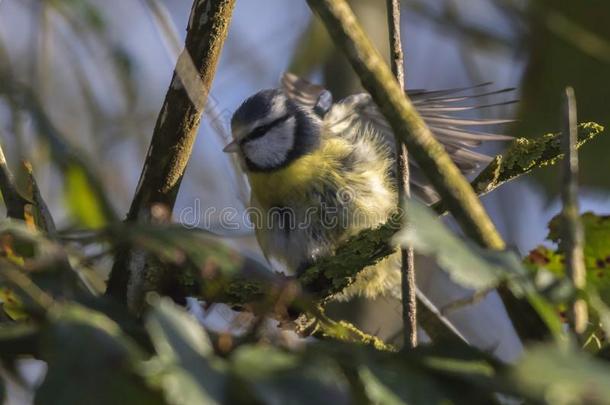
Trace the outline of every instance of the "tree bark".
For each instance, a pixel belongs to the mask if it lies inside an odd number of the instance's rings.
[[[401,248],[401,274],[403,333],[404,337],[403,346],[413,348],[417,346],[417,307],[416,284],[413,247]],[[388,27],[390,43],[390,59],[392,71],[400,87],[405,90],[404,55],[402,45],[400,23],[400,0],[387,0]],[[409,161],[407,148],[401,140],[396,136],[396,147],[397,155],[396,160],[399,209],[404,210],[407,199],[411,198],[410,183]]]
[[[184,50],[178,59],[171,82],[158,118],[140,178],[126,221],[132,222],[168,221],[199,129],[201,118],[215,73],[222,47],[226,38],[235,0],[194,0],[188,25]],[[153,264],[141,253],[128,248],[117,253],[108,284],[107,293],[125,304],[135,313],[139,312],[146,291],[155,290],[162,277],[158,273],[161,269]]]

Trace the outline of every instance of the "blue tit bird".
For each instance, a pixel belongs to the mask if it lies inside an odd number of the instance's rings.
[[[360,231],[384,223],[397,206],[397,193],[395,169],[395,141],[391,128],[377,108],[369,94],[356,94],[334,103],[330,91],[287,72],[282,78],[280,88],[260,91],[243,102],[233,115],[231,125],[233,140],[223,151],[237,153],[240,163],[248,178],[251,188],[251,200],[248,212],[255,229],[257,239],[264,254],[282,263],[292,272],[298,274],[313,264],[321,257],[331,254],[339,244]],[[512,139],[508,136],[491,134],[470,130],[464,127],[504,123],[508,120],[477,120],[452,117],[446,113],[475,109],[482,106],[460,106],[455,103],[485,95],[501,93],[505,90],[471,96],[458,96],[465,88],[439,91],[408,90],[409,96],[438,141],[442,143],[458,167],[465,173],[474,171],[480,164],[490,161],[489,157],[471,150],[485,141],[498,141]],[[396,255],[360,272],[356,281],[338,298],[360,295],[369,298],[388,293],[398,294],[400,289],[400,274]],[[428,203],[439,198],[415,162],[410,163],[412,194]]]

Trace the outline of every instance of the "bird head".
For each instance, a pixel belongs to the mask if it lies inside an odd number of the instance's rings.
[[[299,157],[311,152],[319,145],[321,119],[312,112],[289,99],[283,91],[278,89],[261,90],[243,102],[233,115],[231,122],[233,141],[225,147],[223,151],[238,153],[249,171],[272,171],[282,168]]]

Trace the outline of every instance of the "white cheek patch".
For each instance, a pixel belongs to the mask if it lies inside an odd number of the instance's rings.
[[[285,122],[276,126],[267,132],[264,136],[247,142],[242,146],[244,155],[254,164],[262,168],[271,168],[279,166],[285,162],[289,152],[293,149],[295,138],[295,118],[291,117]]]

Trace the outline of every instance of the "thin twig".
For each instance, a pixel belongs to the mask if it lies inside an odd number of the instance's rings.
[[[177,61],[172,80],[157,120],[143,170],[126,221],[139,222],[151,222],[155,220],[152,209],[158,207],[171,214],[177,195],[192,149],[199,127],[201,118],[216,70],[221,50],[227,35],[235,0],[194,0],[188,24],[184,50]],[[117,253],[108,284],[108,293],[127,305],[132,312],[138,313],[143,303],[146,291],[157,290],[162,279],[160,266],[153,264],[140,252],[126,248]]]
[[[582,291],[586,285],[586,272],[583,249],[584,234],[579,215],[578,188],[578,176],[579,166],[577,146],[578,136],[576,99],[573,88],[567,87],[565,93],[564,122],[562,144],[562,148],[566,157],[563,164],[562,195],[563,208],[562,212],[563,228],[562,248],[566,256],[566,265],[567,273],[571,279],[577,291]],[[586,303],[582,298],[576,297],[572,306],[570,319],[573,331],[578,334],[582,334],[586,329],[588,316]]]
[[[9,284],[19,290],[36,305],[41,312],[46,312],[53,306],[55,302],[53,298],[43,290],[38,287],[23,271],[21,268],[8,260],[0,257],[0,267],[2,270],[0,273],[0,278],[4,279]]]
[[[453,312],[463,308],[469,306],[480,303],[484,299],[492,292],[495,291],[495,288],[489,288],[474,292],[472,295],[462,298],[457,299],[447,304],[440,308],[439,312],[443,315],[447,315]]]
[[[414,262],[414,252],[412,247],[401,248],[401,275],[402,297],[402,312],[404,332],[404,347],[417,347],[417,307],[416,286]],[[401,39],[400,18],[400,0],[387,0],[388,25],[390,44],[390,58],[392,71],[400,87],[405,89],[404,58]],[[396,143],[397,159],[396,163],[397,169],[397,181],[399,201],[399,207],[404,212],[407,199],[411,197],[408,151],[403,142],[397,136]]]
[[[400,24],[401,20],[400,8],[400,4],[399,0],[386,0],[387,13],[388,17],[388,27],[390,43],[390,59],[392,71],[400,87],[404,90],[405,86],[404,55],[402,45]]]
[[[8,166],[2,147],[0,145],[0,192],[4,200],[7,212],[7,216],[10,218],[25,220],[25,207],[29,202],[24,198],[20,194],[15,186],[13,176]]]
[[[55,239],[57,235],[55,223],[47,204],[43,198],[34,175],[31,163],[23,160],[22,165],[27,176],[29,190],[28,191],[35,209],[36,215],[36,227],[46,233],[49,237]]]

